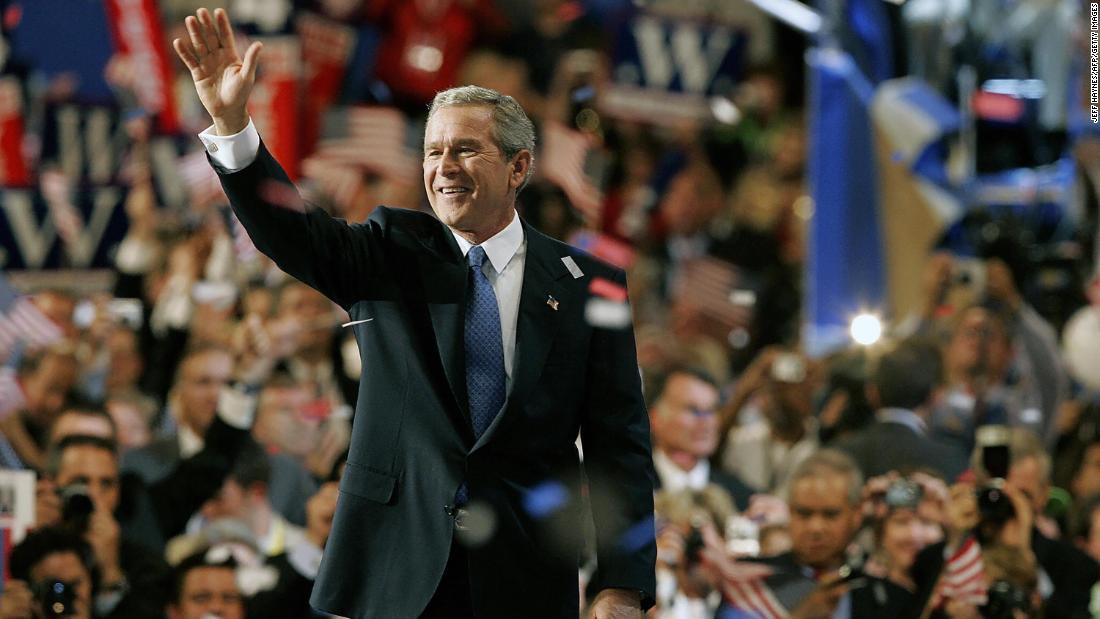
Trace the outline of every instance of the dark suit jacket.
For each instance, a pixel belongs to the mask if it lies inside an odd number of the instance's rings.
[[[180,460],[177,439],[155,442],[145,448],[126,454],[121,465],[119,521],[125,538],[160,552],[167,540],[183,531],[190,516],[220,489],[233,464],[234,457],[241,444],[251,436],[247,431],[232,427],[216,417],[206,434],[204,449],[190,458]]]
[[[446,565],[455,531],[450,511],[460,482],[467,481],[471,499],[489,508],[492,536],[469,549],[469,572],[473,605],[478,617],[577,617],[578,610],[577,570],[582,543],[579,488],[580,466],[574,440],[581,433],[596,529],[601,586],[654,592],[653,478],[647,414],[642,397],[632,329],[597,328],[584,319],[590,284],[596,276],[625,287],[625,274],[524,224],[527,247],[520,304],[512,388],[504,408],[480,439],[475,440],[469,418],[464,369],[463,325],[468,269],[451,232],[435,218],[420,212],[378,207],[365,223],[351,225],[286,197],[297,197],[283,171],[262,145],[256,161],[241,171],[220,175],[235,212],[259,250],[273,258],[280,268],[329,297],[348,311],[353,321],[372,319],[353,326],[363,366],[349,455],[331,535],[311,601],[317,609],[358,619],[416,617],[428,604]],[[570,256],[585,275],[575,279],[560,258]]]
[[[869,426],[839,440],[831,446],[846,452],[854,459],[866,477],[882,475],[892,470],[925,468],[935,471],[941,475],[950,483],[960,474],[968,468],[967,454],[962,450],[917,433],[911,428],[901,423],[877,421]]]

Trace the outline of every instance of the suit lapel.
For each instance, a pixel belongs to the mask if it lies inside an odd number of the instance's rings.
[[[572,291],[565,286],[569,273],[550,239],[523,222],[527,243],[524,271],[518,317],[512,388],[503,408],[473,447],[474,452],[491,439],[500,425],[516,414],[513,409],[521,407],[536,384],[559,327],[559,317],[567,312],[552,309],[547,303],[550,294],[562,305],[572,303],[574,299]]]
[[[450,231],[440,223],[438,234],[417,236],[428,251],[416,253],[436,343],[445,375],[458,409],[469,426],[468,402],[466,388],[463,341],[463,327],[467,270],[459,248]]]

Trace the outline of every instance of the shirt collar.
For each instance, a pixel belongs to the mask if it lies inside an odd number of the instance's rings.
[[[524,234],[521,221],[513,208],[511,222],[502,230],[481,244],[496,273],[501,273],[519,249],[524,239]],[[456,240],[463,256],[465,257],[473,245],[453,229],[450,229]]]
[[[198,435],[185,424],[179,423],[177,430],[180,455],[181,459],[187,459],[202,451],[204,444],[203,438]]]
[[[685,489],[702,490],[709,481],[709,462],[705,459],[700,459],[694,468],[689,471],[685,471],[671,461],[662,450],[658,449],[654,451],[654,465],[659,475],[663,488],[672,491],[677,491]]]
[[[923,435],[927,434],[927,424],[918,414],[911,410],[900,408],[884,408],[877,411],[876,416],[879,422],[894,423],[901,424],[909,428],[918,434]]]

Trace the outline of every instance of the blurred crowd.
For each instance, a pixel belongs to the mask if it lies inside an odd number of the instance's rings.
[[[571,155],[539,151],[534,181],[518,198],[519,213],[538,228],[627,269],[638,357],[649,407],[656,481],[657,604],[649,616],[674,619],[704,617],[1088,617],[1100,612],[1100,368],[1100,348],[1091,349],[1092,364],[1066,362],[1082,341],[1061,336],[1066,316],[1041,315],[1028,283],[1034,272],[1026,240],[992,219],[973,257],[931,250],[921,280],[898,284],[920,288],[921,305],[898,309],[883,341],[810,359],[800,348],[799,325],[806,226],[813,212],[805,184],[806,135],[800,75],[774,59],[790,33],[766,22],[750,25],[764,50],[755,52],[737,90],[738,122],[660,124],[600,115],[595,102],[607,81],[607,15],[561,0],[513,4],[486,0],[320,1],[233,17],[253,36],[292,33],[302,12],[380,33],[374,79],[341,102],[389,105],[417,136],[433,93],[452,84],[474,83],[514,95],[540,126],[541,149],[579,139],[585,166],[560,163]],[[128,230],[111,257],[113,288],[88,294],[83,287],[41,286],[29,297],[59,331],[55,341],[0,352],[19,389],[18,403],[0,403],[0,468],[36,472],[34,528],[6,557],[8,576],[0,596],[0,619],[39,617],[58,604],[82,618],[313,618],[308,599],[331,525],[357,397],[360,358],[344,312],[317,292],[284,274],[252,247],[221,199],[198,188],[184,210],[164,207],[154,176],[150,117],[129,116],[123,172]],[[354,170],[351,184],[322,158],[303,164],[303,188],[335,216],[361,222],[376,204],[428,210],[415,170],[370,164]],[[175,37],[194,1],[161,2],[167,38]],[[183,126],[197,134],[209,123],[179,87]],[[110,79],[122,90],[133,89],[141,77],[116,64]],[[583,557],[577,569],[581,592],[596,566]],[[1096,231],[1082,229],[1084,263]],[[1085,143],[1079,165],[1097,168]]]

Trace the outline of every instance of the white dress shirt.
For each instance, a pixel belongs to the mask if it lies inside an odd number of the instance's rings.
[[[704,459],[699,459],[696,465],[689,471],[685,471],[676,464],[660,449],[656,449],[653,456],[655,469],[661,483],[661,489],[673,492],[678,492],[686,489],[701,490],[708,484],[710,466],[708,461]]]
[[[483,271],[494,289],[501,321],[503,350],[506,375],[506,389],[509,394],[512,388],[517,324],[526,252],[526,238],[517,214],[513,210],[511,222],[502,230],[481,244],[489,260],[487,265],[483,264]],[[248,124],[241,132],[228,136],[220,136],[215,133],[213,125],[199,134],[199,138],[214,161],[229,172],[241,170],[251,164],[256,158],[260,142],[258,133],[251,119]],[[466,239],[451,229],[464,258],[472,246]]]

